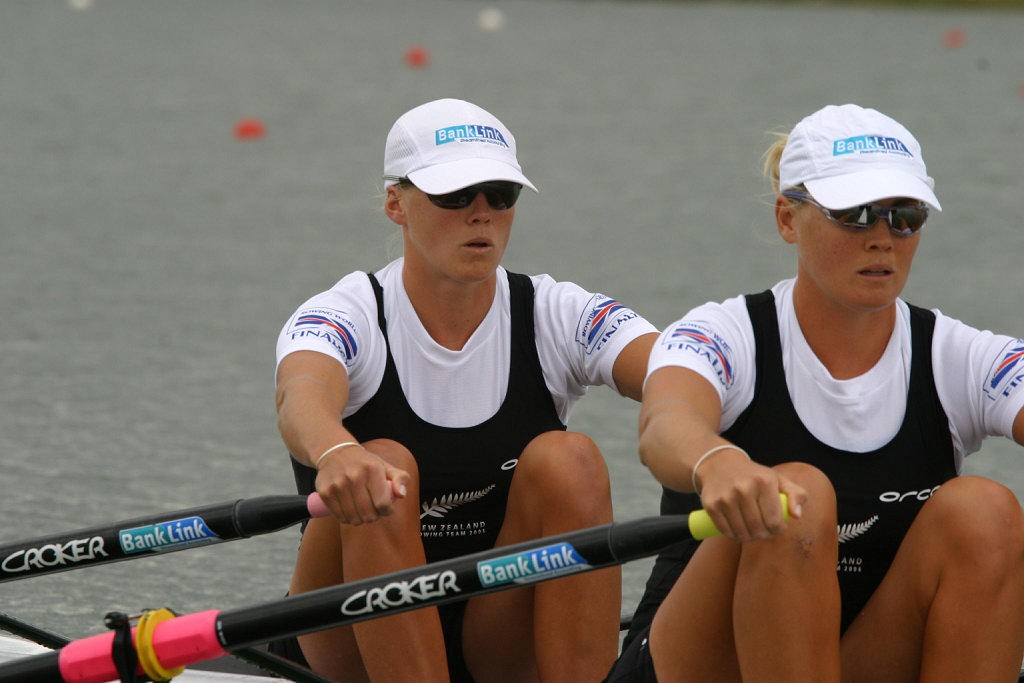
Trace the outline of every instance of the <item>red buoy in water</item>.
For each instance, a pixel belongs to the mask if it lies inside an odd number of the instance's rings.
[[[966,41],[966,34],[961,28],[951,28],[944,34],[943,42],[946,47],[950,49],[956,49],[962,47]]]
[[[407,65],[412,68],[423,68],[429,65],[430,61],[430,55],[428,50],[422,45],[410,45],[404,53],[404,60]]]
[[[235,123],[234,134],[237,140],[253,140],[263,138],[266,133],[265,126],[262,121],[256,118],[247,117],[239,120]]]

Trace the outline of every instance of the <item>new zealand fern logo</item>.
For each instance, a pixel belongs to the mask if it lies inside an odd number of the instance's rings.
[[[477,501],[489,493],[494,488],[493,484],[484,489],[472,492],[468,492],[447,494],[439,498],[435,497],[431,503],[423,502],[421,507],[422,511],[420,518],[428,517],[444,517],[446,513],[458,506]]]
[[[878,519],[878,515],[874,515],[865,521],[860,523],[843,524],[838,526],[838,540],[840,544],[858,537],[867,532],[874,524]]]

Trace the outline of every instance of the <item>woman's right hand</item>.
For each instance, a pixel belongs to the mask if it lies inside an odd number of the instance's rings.
[[[779,494],[786,494],[788,498],[789,516],[799,518],[808,495],[805,490],[772,468],[753,462],[740,449],[730,448],[716,453],[701,464],[697,475],[702,505],[723,535],[741,542],[768,538],[781,532],[786,527]]]
[[[283,358],[278,366],[276,398],[279,430],[292,456],[317,470],[316,489],[332,514],[343,523],[360,524],[391,514],[394,501],[405,496],[410,479],[407,472],[390,464],[362,444],[356,444],[354,436],[345,428],[340,419],[348,400],[349,392],[347,371],[336,358],[313,351],[297,351]]]
[[[394,501],[405,497],[410,474],[393,466],[361,445],[354,445],[329,454],[321,461],[316,478],[316,490],[332,513],[342,523],[357,525],[376,521],[381,517],[391,515]]]

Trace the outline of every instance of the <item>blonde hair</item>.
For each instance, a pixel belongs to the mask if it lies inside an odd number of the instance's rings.
[[[772,132],[771,134],[774,138],[773,142],[766,151],[763,156],[763,173],[769,180],[776,195],[780,193],[783,188],[780,188],[780,160],[784,149],[788,140],[788,133],[782,132]]]

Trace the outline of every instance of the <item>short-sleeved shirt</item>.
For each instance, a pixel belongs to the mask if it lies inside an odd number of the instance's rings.
[[[898,301],[896,327],[885,352],[873,369],[855,379],[834,380],[807,345],[793,311],[791,279],[778,284],[768,293],[698,307],[665,329],[651,354],[649,373],[666,366],[683,366],[700,373],[716,388],[724,406],[720,433],[749,448],[752,458],[768,465],[795,459],[816,463],[831,476],[840,499],[840,561],[837,569],[843,591],[844,627],[853,619],[887,569],[902,537],[920,506],[942,482],[957,473],[965,454],[976,450],[985,434],[1012,435],[1013,419],[1024,404],[1024,392],[1017,387],[1024,376],[1024,344],[1021,340],[972,329],[935,311],[926,311]],[[695,547],[659,557],[630,635],[641,632]],[[696,496],[666,491],[662,502],[663,512],[678,512],[697,506]]]
[[[910,374],[910,316],[908,304],[898,299],[895,329],[881,359],[868,372],[851,379],[836,380],[813,353],[801,331],[794,311],[792,294],[794,279],[778,282],[772,289],[776,303],[783,361],[789,393],[801,421],[816,438],[833,447],[856,452],[869,452],[890,441],[900,427],[905,410]],[[986,435],[1012,437],[1012,425],[1024,402],[1024,340],[978,330],[935,310],[932,362],[936,389],[949,421],[949,428],[959,468],[964,456],[977,451]],[[695,308],[663,331],[651,354],[647,375],[663,366],[676,365],[689,368],[705,377],[717,391],[723,405],[721,432],[729,428],[752,401],[755,382],[755,346],[753,332],[744,297],[736,297],[720,303],[709,303]],[[675,343],[681,337],[691,338],[692,344]]]
[[[402,258],[374,273],[382,286],[391,347],[403,389],[414,411],[423,419],[439,426],[464,427],[481,423],[497,411],[507,391],[510,346],[509,288],[505,271],[499,267],[494,301],[486,317],[461,350],[454,351],[438,345],[422,326],[402,285]],[[617,356],[634,338],[657,330],[652,324],[612,297],[587,291],[573,283],[556,281],[548,275],[533,275],[535,337],[544,379],[563,423],[567,422],[575,404],[591,386],[606,385],[615,389],[612,371]],[[283,327],[277,342],[277,361],[298,350],[315,350],[337,359],[348,371],[350,397],[342,417],[353,414],[374,395],[383,376],[387,351],[378,325],[375,298],[365,273],[357,272],[346,276],[333,287],[305,301]]]

